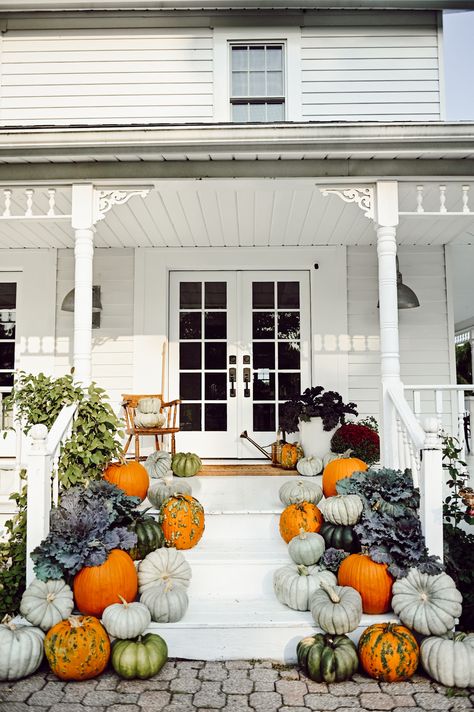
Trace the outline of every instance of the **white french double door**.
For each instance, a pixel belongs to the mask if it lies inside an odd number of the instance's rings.
[[[275,439],[280,405],[310,385],[310,304],[309,273],[305,271],[208,271],[170,272],[170,331],[169,335],[170,393],[174,398],[178,393],[182,403],[180,409],[180,429],[177,445],[180,450],[193,451],[206,458],[260,458],[258,451],[239,435],[244,429],[259,445],[267,445]]]

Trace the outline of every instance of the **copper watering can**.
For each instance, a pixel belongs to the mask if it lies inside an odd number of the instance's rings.
[[[249,436],[246,430],[241,433],[240,437],[247,440],[259,450],[266,458],[271,460],[274,466],[279,466],[281,463],[281,449],[285,442],[284,433],[281,431],[277,432],[277,440],[272,443],[266,447],[271,447],[271,455],[261,446]]]

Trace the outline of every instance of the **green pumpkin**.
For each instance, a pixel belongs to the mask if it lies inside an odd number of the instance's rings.
[[[357,649],[354,643],[345,635],[318,634],[302,639],[297,646],[297,654],[298,662],[306,675],[312,680],[319,682],[333,683],[350,679],[358,668],[358,660]]]
[[[127,679],[147,679],[157,674],[166,662],[168,658],[168,650],[167,645],[163,638],[156,634],[150,633],[133,640],[118,640],[113,644],[111,659],[112,665],[117,674],[121,677]]]
[[[129,530],[133,532],[137,535],[137,543],[135,547],[128,552],[133,560],[142,560],[150,553],[164,546],[164,538],[161,526],[151,515],[143,515],[136,518],[136,520],[129,526]]]
[[[179,477],[190,477],[196,475],[200,470],[202,466],[202,461],[195,453],[177,453],[172,457],[171,468],[174,474]]]
[[[355,553],[360,552],[361,549],[359,540],[353,526],[336,525],[329,522],[324,522],[318,533],[324,538],[326,544],[326,548],[331,548],[342,549],[349,553]]]

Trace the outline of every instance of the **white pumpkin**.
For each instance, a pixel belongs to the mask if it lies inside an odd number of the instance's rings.
[[[327,498],[319,506],[325,520],[333,524],[345,526],[351,526],[356,524],[359,520],[363,510],[363,503],[361,498],[355,494],[349,495],[338,495]]]
[[[43,642],[46,634],[39,628],[27,625],[22,626],[13,624],[7,617],[0,626],[0,681],[17,680],[32,674],[39,668],[43,658]]]
[[[439,637],[429,637],[422,641],[420,651],[421,663],[428,675],[438,682],[447,687],[465,688],[474,686],[474,634],[467,634],[459,632]]]
[[[443,635],[453,628],[462,611],[462,594],[457,590],[454,580],[446,574],[427,575],[412,567],[406,577],[397,579],[393,585],[392,608],[403,624],[423,635]]]
[[[307,532],[301,528],[300,534],[292,538],[288,545],[288,552],[292,560],[297,564],[302,564],[308,566],[315,565],[322,557],[325,551],[325,540],[320,534],[312,532]]]
[[[136,411],[134,418],[134,423],[136,427],[141,428],[161,428],[164,424],[166,420],[166,415],[159,413],[143,413]]]
[[[323,458],[323,469],[331,462],[342,457],[342,455],[340,454],[334,453],[330,451]]]
[[[279,494],[279,498],[285,507],[291,504],[298,504],[304,501],[316,504],[322,499],[323,495],[321,487],[316,483],[309,481],[305,482],[301,480],[289,480],[280,487]]]
[[[145,557],[139,566],[138,572],[139,592],[141,593],[148,589],[153,587],[162,582],[171,581],[187,588],[190,584],[191,576],[191,568],[182,553],[174,548],[162,548],[152,552]]]
[[[159,510],[165,499],[177,493],[192,494],[192,489],[189,483],[181,478],[174,478],[171,470],[170,469],[171,477],[167,476],[165,478],[151,481],[148,491],[147,496],[151,504]]]
[[[155,413],[159,413],[161,409],[161,400],[158,398],[152,397],[140,399],[137,404],[136,411],[144,414]]]
[[[158,584],[144,591],[141,595],[141,602],[146,605],[150,612],[153,621],[160,623],[169,623],[179,621],[184,615],[187,609],[189,601],[185,587],[172,581],[166,581]]]
[[[62,620],[66,620],[71,614],[74,607],[73,596],[73,592],[67,583],[61,579],[44,582],[35,578],[23,594],[20,605],[20,612],[26,619],[30,623],[35,626],[39,626],[43,631],[47,631],[56,624]]]
[[[275,571],[273,581],[274,591],[278,600],[282,603],[295,610],[305,611],[309,610],[310,600],[312,596],[318,589],[322,581],[334,586],[337,582],[335,575],[329,571],[320,569],[316,566],[307,567],[303,565],[287,565]]]
[[[102,615],[102,623],[109,635],[115,638],[122,639],[128,639],[135,638],[144,633],[151,621],[151,615],[149,610],[145,604],[138,602],[133,602],[129,603],[119,595],[122,603],[115,603],[108,606],[104,611]]]
[[[311,596],[310,607],[315,623],[324,631],[332,635],[341,635],[355,630],[360,622],[363,612],[361,595],[354,588],[346,586],[329,586],[322,582],[319,589]]]
[[[308,456],[300,459],[297,463],[296,468],[299,473],[303,476],[308,477],[313,477],[318,475],[322,473],[323,467],[323,460],[316,456]]]
[[[162,450],[154,452],[148,456],[144,463],[145,468],[152,479],[161,478],[165,477],[171,468],[171,454]]]

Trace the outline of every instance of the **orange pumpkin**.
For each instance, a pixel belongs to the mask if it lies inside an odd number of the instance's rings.
[[[120,597],[131,603],[135,599],[138,588],[138,580],[136,570],[132,559],[126,552],[118,549],[113,549],[106,560],[102,565],[82,568],[74,577],[73,590],[77,608],[84,614],[100,616],[108,605],[120,602]]]
[[[303,502],[289,505],[281,514],[279,527],[282,538],[288,543],[291,539],[300,534],[301,529],[307,532],[318,532],[324,522],[323,517],[318,507],[311,503],[303,501]]]
[[[139,497],[142,501],[145,499],[149,485],[149,477],[145,467],[135,460],[124,463],[110,463],[103,474],[104,479],[120,488],[129,496],[134,496]]]
[[[63,680],[75,680],[79,681],[89,679],[101,674],[107,665],[110,655],[110,642],[107,633],[97,618],[89,616],[72,616],[68,619],[61,621],[52,627],[48,632],[44,641],[45,654],[52,672],[59,678]]]
[[[392,595],[393,578],[387,569],[387,565],[375,562],[366,554],[355,553],[348,556],[341,564],[338,571],[338,583],[342,586],[349,586],[357,590],[362,598],[363,612],[369,614],[376,614],[389,612]]]
[[[281,448],[280,461],[281,467],[288,469],[294,469],[298,461],[302,456],[302,451],[299,445],[291,443],[285,443]]]
[[[179,549],[189,549],[194,547],[200,540],[204,531],[204,509],[197,499],[188,494],[178,493],[164,500],[161,510],[161,524],[164,537],[167,546]]]
[[[393,682],[407,680],[413,675],[417,668],[419,660],[419,646],[413,634],[404,626],[392,623],[378,623],[370,626],[363,632],[359,642],[359,657],[363,668],[370,677],[388,682]]]
[[[328,463],[324,469],[322,477],[322,486],[325,497],[329,497],[337,495],[336,484],[339,480],[349,477],[356,471],[365,471],[369,468],[361,459],[349,457],[351,458],[338,458]]]

